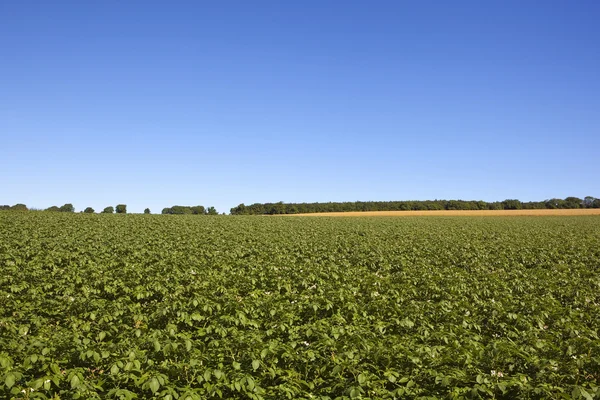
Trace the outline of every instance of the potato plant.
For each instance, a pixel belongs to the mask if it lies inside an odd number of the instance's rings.
[[[0,212],[0,399],[331,399],[543,398],[600,399],[600,217],[486,217],[329,218],[225,217],[196,218],[192,216],[34,213]]]

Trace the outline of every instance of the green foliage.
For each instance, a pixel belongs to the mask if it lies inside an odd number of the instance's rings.
[[[208,214],[208,213],[204,206],[199,205],[197,206],[182,206],[176,205],[171,207],[165,208],[162,210],[162,214],[172,214],[183,215],[187,214],[198,215],[204,215]],[[214,208],[215,207],[210,207],[209,210],[213,209],[212,210],[213,213],[218,214]]]
[[[127,212],[126,205],[124,204],[120,204],[116,206],[116,210],[115,208],[117,214],[126,214]]]
[[[236,217],[210,218],[127,215],[120,218],[97,214],[3,212],[0,217],[0,399],[84,399],[395,399],[406,398],[599,399],[600,251],[600,217],[273,218]]]
[[[144,214],[150,214],[151,212],[149,208],[147,208],[144,210]]]
[[[73,213],[75,210],[74,206],[72,204],[68,203],[60,207],[59,210],[61,212],[68,212]]]
[[[206,214],[209,215],[218,215],[218,212],[215,207],[211,206],[212,207],[208,207],[207,211],[206,209]]]
[[[10,210],[15,211],[28,211],[28,209],[26,205],[24,204],[19,204],[21,203],[17,204],[16,204],[11,207],[10,206]]]
[[[57,206],[52,206],[48,208],[44,211],[56,212],[60,212],[60,208]]]
[[[93,213],[96,211],[91,207],[87,207],[84,211],[84,213]]]
[[[110,206],[106,207],[105,207],[103,211],[101,212],[107,214],[105,213],[111,214],[115,212],[114,207]]]
[[[576,197],[568,197],[564,200],[558,199],[552,199],[539,202],[522,202],[511,198],[501,202],[494,202],[455,200],[398,201],[346,202],[312,203],[257,203],[247,206],[243,203],[231,209],[230,213],[234,215],[283,214],[337,212],[360,211],[399,211],[422,210],[499,210],[572,208],[600,208],[600,199],[589,196],[583,200]]]

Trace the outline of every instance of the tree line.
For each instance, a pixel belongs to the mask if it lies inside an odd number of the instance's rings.
[[[161,213],[164,214],[174,214],[172,215],[181,214],[204,215],[219,215],[215,207],[208,207],[207,209],[203,206],[200,205],[196,206],[183,206],[175,205],[175,206],[164,208]]]
[[[262,215],[333,212],[368,211],[407,211],[430,210],[506,210],[529,209],[567,209],[590,208],[600,208],[600,199],[592,196],[588,196],[583,199],[575,197],[568,197],[564,199],[555,198],[542,201],[522,202],[513,198],[496,202],[453,200],[398,201],[371,201],[312,203],[257,203],[249,205],[241,204],[229,210],[232,215]]]
[[[162,209],[162,214],[184,214],[207,215],[219,215],[215,207],[193,206],[174,206]],[[0,205],[0,210],[27,211],[37,211],[62,212],[75,213],[75,207],[70,203],[65,204],[62,206],[54,206],[44,209],[30,209],[24,204],[19,203],[12,206],[8,205]],[[127,214],[127,204],[119,204],[114,207],[110,206],[105,207],[100,213],[105,214],[111,214],[115,213],[120,214]],[[81,213],[95,213],[95,210],[91,207],[86,207]],[[151,214],[150,208],[146,208],[143,214]]]

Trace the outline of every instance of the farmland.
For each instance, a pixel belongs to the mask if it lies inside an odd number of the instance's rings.
[[[161,215],[107,215],[0,211],[0,398],[30,399],[147,399],[256,399],[531,398],[600,399],[600,216],[473,217],[331,218],[204,217]]]

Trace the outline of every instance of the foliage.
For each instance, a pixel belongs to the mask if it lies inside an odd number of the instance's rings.
[[[162,214],[176,214],[181,215],[186,214],[195,215],[218,214],[214,208],[215,207],[209,207],[208,212],[204,206],[200,205],[194,206],[182,206],[176,205],[174,206],[165,208],[162,210]]]
[[[215,207],[211,206],[206,210],[206,214],[209,215],[218,215],[218,212]]]
[[[103,213],[107,214],[111,214],[114,213],[114,207],[110,206],[107,207],[106,206],[102,212]]]
[[[144,210],[144,214],[150,214],[151,212],[149,208],[147,208]]]
[[[126,205],[124,204],[118,204],[115,209],[117,214],[123,214],[127,213]]]
[[[600,398],[600,323],[600,217],[525,217],[327,218],[180,217],[55,213],[20,213],[0,212],[0,377],[0,399],[212,399],[378,399],[411,398],[585,399]]]
[[[564,200],[558,199],[552,199],[539,202],[523,202],[513,199],[508,199],[501,202],[496,202],[453,200],[400,201],[340,202],[318,203],[257,203],[247,206],[243,203],[231,209],[231,214],[236,215],[277,214],[313,213],[332,212],[367,211],[398,211],[421,210],[499,210],[560,208],[564,209],[573,208],[600,208],[600,200],[588,195],[584,200],[574,197],[568,197]]]
[[[72,204],[68,203],[60,207],[59,210],[61,212],[68,212],[73,213],[75,210],[74,206]]]
[[[91,207],[87,207],[84,211],[84,213],[93,213],[96,211]]]

